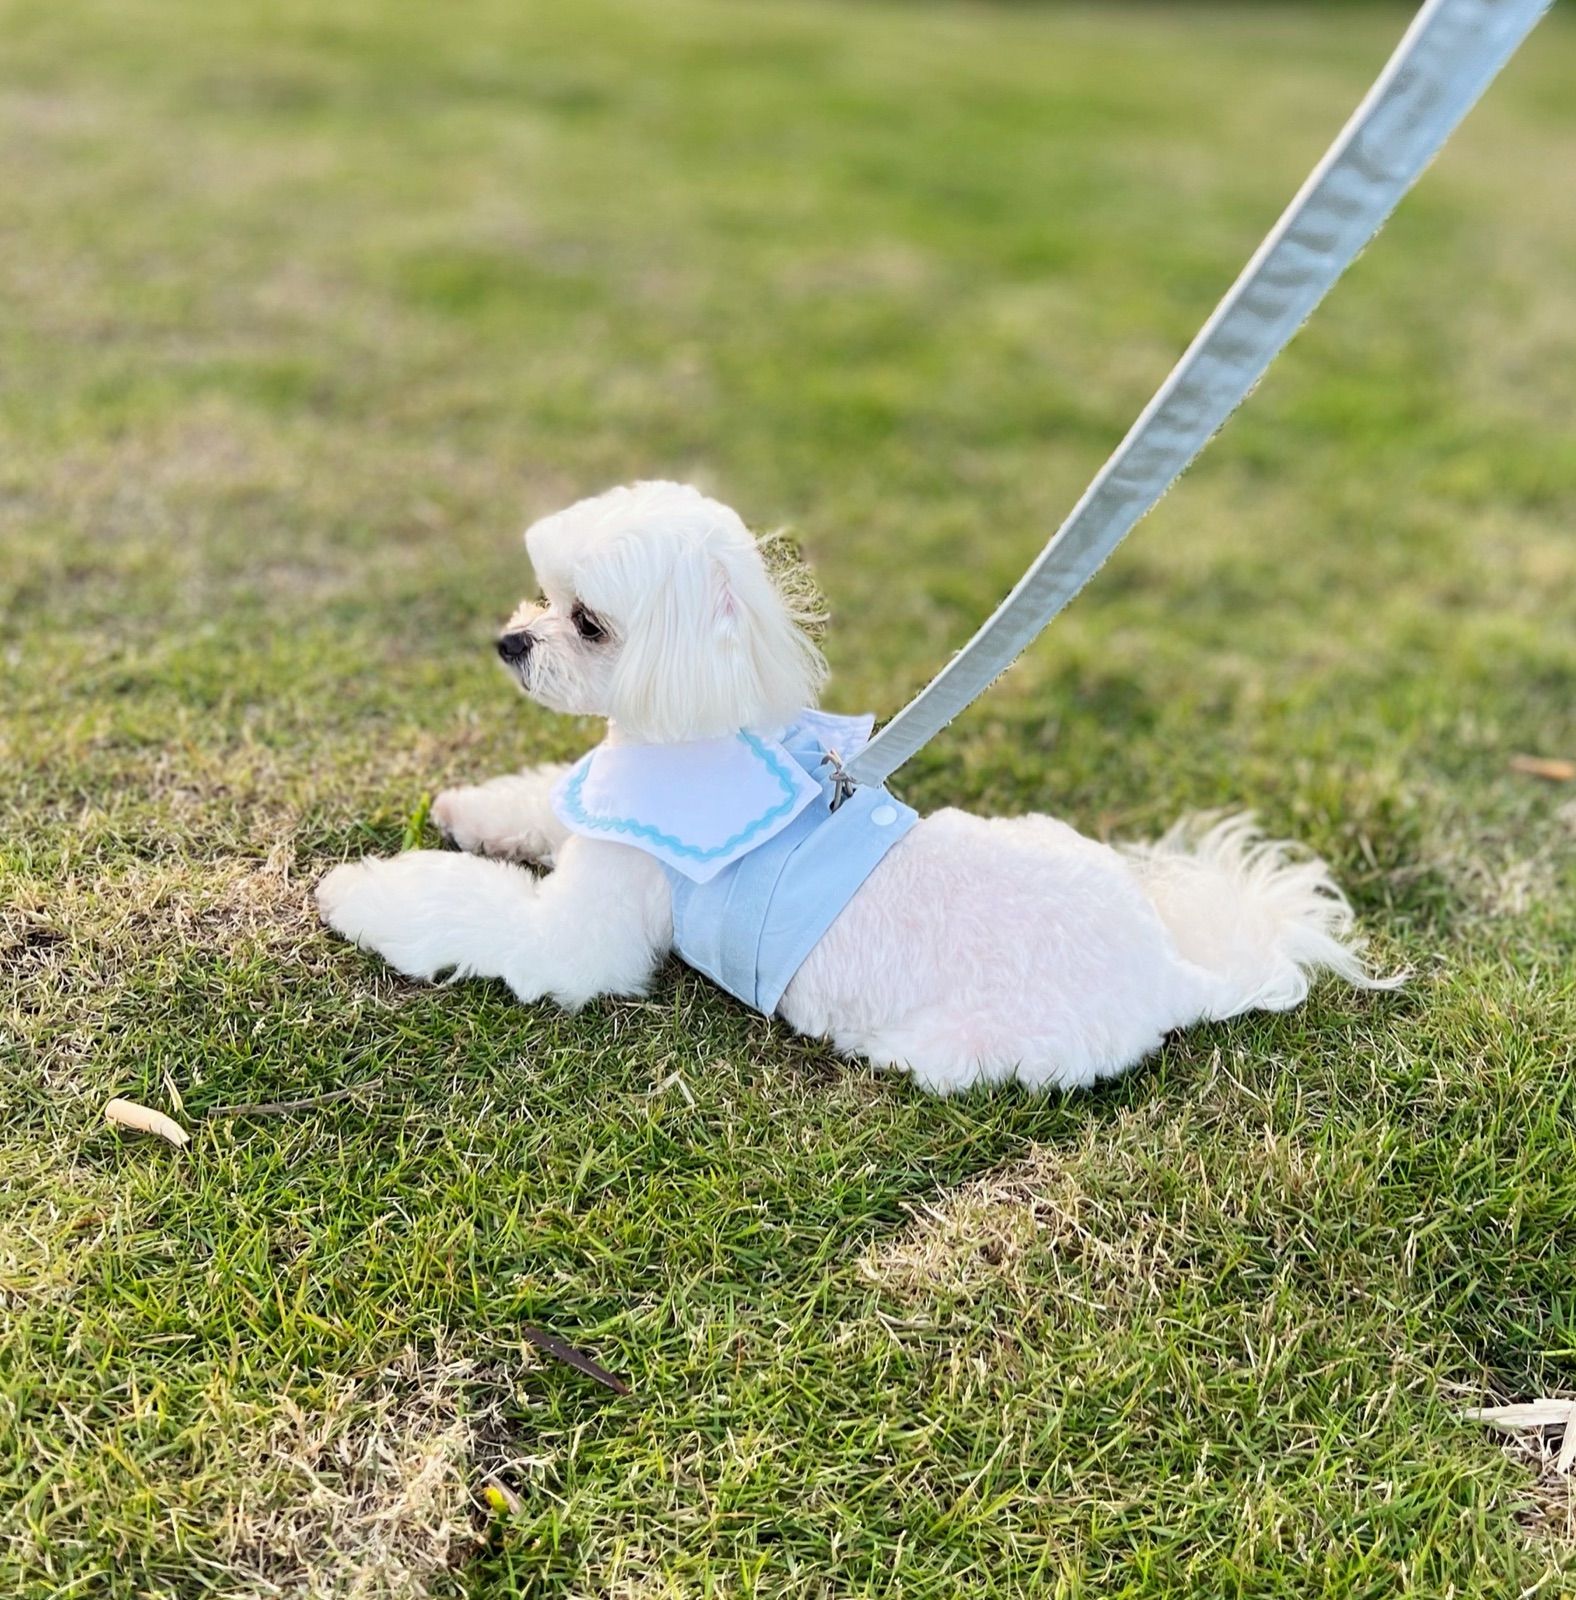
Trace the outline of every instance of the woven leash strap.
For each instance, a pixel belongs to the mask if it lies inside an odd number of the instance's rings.
[[[1046,547],[995,612],[941,672],[847,764],[847,778],[857,784],[880,784],[991,685],[1080,590],[1129,532],[1205,447],[1388,216],[1548,8],[1552,0],[1428,0],[1365,98],[1167,378]]]

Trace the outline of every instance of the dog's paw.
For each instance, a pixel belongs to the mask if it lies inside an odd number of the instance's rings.
[[[324,876],[315,890],[315,900],[320,914],[326,924],[347,939],[375,950],[379,923],[386,923],[389,907],[385,886],[379,883],[380,870],[388,866],[387,861],[363,860],[339,865]]]
[[[530,813],[540,807],[535,787],[526,789],[526,780],[505,778],[482,785],[448,789],[436,796],[430,812],[432,821],[447,841],[464,852],[549,867],[553,864],[554,840],[543,828],[533,825]]]
[[[528,873],[506,863],[440,851],[410,851],[391,858],[365,860],[336,867],[320,881],[315,895],[321,916],[335,931],[378,955],[407,977],[434,980],[447,973],[454,978],[500,976],[500,965],[512,944],[518,942],[522,918],[530,913],[537,881]]]
[[[382,957],[406,976],[432,980],[452,962],[441,960],[423,936],[418,874],[411,870],[412,855],[383,860],[371,859],[343,864],[329,871],[316,887],[315,900],[324,922],[341,936]]]
[[[355,939],[352,922],[358,887],[365,879],[370,862],[361,861],[342,864],[330,870],[319,882],[314,892],[314,899],[321,917],[326,924],[346,937]]]

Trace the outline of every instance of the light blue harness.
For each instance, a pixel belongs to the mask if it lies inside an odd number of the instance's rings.
[[[728,866],[709,882],[697,883],[666,866],[673,889],[674,947],[683,959],[748,1005],[766,1014],[774,1012],[789,982],[828,928],[885,855],[917,823],[917,813],[881,788],[859,788],[832,812],[833,777],[816,734],[798,723],[781,741],[798,765],[821,783],[822,793],[784,829]]]
[[[681,958],[749,1006],[770,1015],[808,955],[884,856],[918,821],[917,813],[878,786],[859,787],[833,811],[835,768],[827,761],[828,739],[858,722],[862,744],[869,719],[841,719],[810,711],[774,740],[738,735],[772,782],[799,795],[790,821],[767,816],[785,803],[769,792],[759,817],[745,817],[741,833],[721,847],[727,861],[719,869],[694,863],[718,850],[700,851],[677,833],[682,826],[658,806],[651,809],[660,826],[641,814],[640,804],[600,811],[585,797],[595,751],[569,772],[555,795],[555,810],[574,833],[626,843],[651,855],[662,864],[672,887],[674,947]],[[670,771],[675,747],[652,747],[652,756]]]

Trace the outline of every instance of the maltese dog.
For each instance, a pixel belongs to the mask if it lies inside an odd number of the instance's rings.
[[[922,819],[882,788],[850,788],[840,767],[869,737],[873,720],[815,710],[826,667],[814,642],[813,589],[800,570],[774,568],[736,513],[690,487],[653,481],[609,491],[534,523],[525,539],[543,593],[514,612],[498,642],[499,657],[526,693],[549,711],[606,718],[606,739],[573,766],[545,766],[438,795],[431,816],[458,851],[419,851],[335,867],[316,891],[324,920],[410,977],[502,978],[519,998],[577,1008],[600,995],[640,995],[671,951],[756,1009],[941,1094],[1012,1080],[1033,1088],[1082,1086],[1128,1069],[1177,1027],[1299,1004],[1319,969],[1372,988],[1350,909],[1324,864],[1257,837],[1248,819],[1180,824],[1155,843],[1110,848],[1045,815],[988,820],[947,808]]]

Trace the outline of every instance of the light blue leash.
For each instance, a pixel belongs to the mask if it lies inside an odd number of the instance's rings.
[[[1427,0],[1373,87],[1192,343],[1052,539],[997,610],[937,676],[847,764],[846,778],[857,785],[879,785],[985,690],[1048,625],[1209,442],[1384,221],[1546,11],[1552,0]]]

